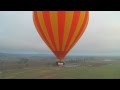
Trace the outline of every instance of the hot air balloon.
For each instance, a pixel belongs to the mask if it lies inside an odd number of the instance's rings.
[[[59,62],[63,62],[64,60],[64,58],[67,54],[73,47],[77,42],[83,34],[87,26],[89,18],[89,12],[87,11],[34,11],[33,14],[33,20],[36,28],[39,34],[43,40],[50,49],[55,55],[58,58]]]

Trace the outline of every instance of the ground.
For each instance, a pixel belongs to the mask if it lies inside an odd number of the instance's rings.
[[[42,57],[44,58],[38,57],[8,57],[1,57],[0,60],[0,79],[120,79],[120,59],[118,58],[106,58],[94,57],[90,58],[88,57],[73,59],[65,59],[65,63],[66,63],[64,67],[58,67],[55,65],[56,59],[54,58],[47,58],[49,59]]]

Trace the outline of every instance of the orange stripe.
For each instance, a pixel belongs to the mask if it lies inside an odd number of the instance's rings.
[[[64,51],[67,40],[69,35],[72,22],[73,18],[74,11],[66,11],[65,18],[65,23],[64,32],[63,39],[64,37],[63,42],[62,46],[63,44],[62,48],[62,51]]]
[[[65,51],[67,51],[70,47],[74,41],[78,34],[80,30],[80,28],[81,28],[84,21],[85,16],[85,12],[83,11],[81,11],[80,14],[79,20],[74,33],[70,42],[68,46]]]
[[[33,20],[38,33],[39,33],[39,34],[48,47],[52,50],[52,48],[48,42],[47,39],[42,31],[40,24],[38,20],[37,11],[34,11],[33,14]]]
[[[67,51],[66,54],[70,51],[77,42],[79,39],[83,34],[87,26],[89,17],[89,12],[86,12],[85,16],[84,21],[80,30],[76,38],[73,43]]]
[[[73,36],[77,26],[79,19],[80,15],[80,11],[75,11],[73,17],[73,19],[70,31],[69,35],[65,48],[66,49],[70,43],[71,40]]]
[[[41,11],[39,11],[37,12],[38,16],[39,22],[41,26],[42,30],[48,41],[53,50],[55,51],[55,48],[51,40],[47,29],[45,23],[43,16],[43,12]]]
[[[54,47],[55,47],[55,51],[56,49],[55,41],[54,37],[51,24],[50,17],[50,12],[48,11],[43,11],[43,16],[46,27],[51,41]]]
[[[62,50],[63,38],[64,30],[65,18],[65,11],[58,11],[58,26],[59,38],[60,52]]]
[[[58,12],[56,11],[50,11],[50,18],[52,29],[53,34],[56,46],[57,49],[55,50],[59,51],[59,40],[58,27],[58,20],[57,16]]]

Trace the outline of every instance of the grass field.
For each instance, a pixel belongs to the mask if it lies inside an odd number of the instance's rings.
[[[11,60],[7,60],[8,58],[3,62],[3,60],[1,61],[0,66],[0,78],[3,79],[120,79],[120,60],[118,58],[114,60],[110,60],[106,59],[107,58],[101,60],[97,60],[97,58],[95,58],[80,60],[74,61],[76,60],[66,60],[66,65],[63,67],[58,67],[54,65],[55,61],[55,59],[50,58],[48,59],[44,58],[40,59],[40,57],[36,57],[32,58],[31,57],[26,59],[15,57],[10,57]],[[25,62],[20,62],[23,60]],[[28,60],[30,61],[27,61]]]

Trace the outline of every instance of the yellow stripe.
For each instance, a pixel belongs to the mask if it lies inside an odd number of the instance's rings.
[[[41,33],[39,33],[39,29],[36,23],[35,16],[33,16],[33,20],[36,28],[39,34],[45,43],[47,44],[49,42],[46,42],[46,41]],[[52,49],[48,44],[47,46],[51,49]]]
[[[50,11],[50,18],[52,29],[55,42],[57,49],[58,52],[59,50],[59,41],[58,28],[58,24],[57,11]]]
[[[39,34],[44,41],[46,44],[46,40],[44,39],[42,34],[40,33],[39,33],[39,29],[36,23],[35,16],[33,16],[33,20],[36,28]]]
[[[85,12],[83,11],[81,11],[80,14],[80,16],[77,27],[76,28],[75,32],[71,40],[69,45],[68,46],[66,50],[67,51],[73,43],[79,32],[84,20],[85,16]]]
[[[73,18],[73,15],[74,11],[67,11],[65,15],[65,24],[64,31],[63,40],[62,51],[64,51],[67,40],[69,35],[72,22]]]
[[[83,32],[81,34],[83,34],[85,29],[86,29],[86,28],[88,24],[87,25],[89,18],[89,16],[88,16],[84,27],[83,30]],[[77,41],[78,41],[81,36],[81,35],[77,38],[76,42]],[[73,44],[73,46],[74,46],[74,45]]]
[[[55,51],[55,48],[52,43],[49,36],[45,23],[43,18],[43,14],[40,10],[39,12],[37,12],[40,25],[41,25],[42,30],[48,41],[48,42],[54,51]]]

